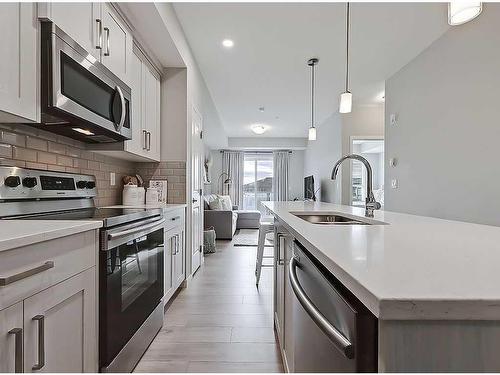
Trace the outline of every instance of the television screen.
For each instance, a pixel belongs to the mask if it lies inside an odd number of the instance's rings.
[[[314,182],[314,178],[312,175],[304,178],[304,197],[305,199],[316,200],[315,193]]]

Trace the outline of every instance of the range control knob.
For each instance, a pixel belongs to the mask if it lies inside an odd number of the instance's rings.
[[[37,179],[34,177],[24,177],[22,181],[23,186],[30,188],[32,188],[36,186],[37,184]]]
[[[96,185],[94,181],[88,181],[86,182],[86,186],[88,189],[92,189],[95,188],[95,184]]]
[[[87,184],[87,182],[82,180],[81,181],[77,181],[76,186],[77,184],[77,188],[81,189],[86,188]]]
[[[20,177],[18,176],[9,176],[5,178],[4,184],[9,187],[13,188],[19,186],[21,183]]]

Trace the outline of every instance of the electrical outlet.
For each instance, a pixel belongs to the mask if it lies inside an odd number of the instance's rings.
[[[114,172],[110,172],[110,184],[111,186],[115,186],[116,185],[116,181],[115,174]]]
[[[399,183],[397,179],[392,179],[391,182],[391,186],[393,189],[397,189],[399,187]]]

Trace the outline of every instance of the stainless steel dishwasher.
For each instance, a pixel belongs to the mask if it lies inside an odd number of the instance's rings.
[[[363,304],[336,279],[299,243],[295,240],[293,256],[289,263],[289,277],[295,296],[293,305],[294,347],[294,372],[377,372],[377,319]]]

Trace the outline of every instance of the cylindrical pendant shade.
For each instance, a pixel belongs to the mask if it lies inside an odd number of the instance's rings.
[[[316,140],[316,128],[314,127],[310,127],[309,130],[308,136],[308,140],[312,141]]]
[[[448,24],[454,26],[463,24],[477,17],[481,13],[482,9],[482,3],[478,1],[453,1],[448,4]]]
[[[350,113],[352,109],[352,93],[348,92],[345,92],[340,95],[340,99],[339,112],[342,113]]]

